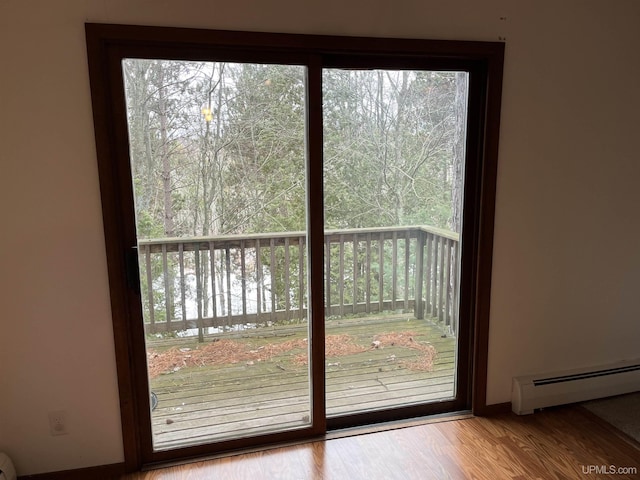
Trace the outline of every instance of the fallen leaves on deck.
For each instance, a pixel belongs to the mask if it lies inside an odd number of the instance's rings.
[[[370,348],[355,343],[354,337],[346,334],[342,334],[338,335],[329,335],[325,337],[325,357],[334,357],[355,354],[367,351]],[[295,364],[306,365],[308,361],[306,353],[302,353],[295,356],[293,360]]]
[[[392,346],[400,346],[420,351],[421,355],[416,360],[410,361],[403,360],[398,363],[411,370],[420,371],[432,371],[433,367],[433,363],[437,357],[437,351],[433,345],[428,342],[424,343],[415,340],[416,334],[410,331],[404,331],[406,332],[382,334],[374,336],[374,342],[379,342],[375,348],[382,348]]]
[[[211,365],[234,364],[243,362],[249,364],[269,360],[278,355],[297,349],[307,349],[307,339],[290,340],[278,343],[273,343],[254,348],[250,344],[240,341],[228,339],[223,339],[203,345],[196,349],[184,349],[172,348],[163,352],[158,352],[150,349],[147,354],[149,374],[152,379],[161,374],[179,370],[186,367],[193,367]]]
[[[162,352],[155,351],[150,348],[147,354],[149,374],[152,379],[162,374],[174,372],[183,368],[242,363],[253,366],[257,362],[269,361],[275,357],[288,353],[293,355],[293,363],[300,365],[307,365],[307,339],[298,339],[268,344],[256,347],[247,342],[229,339],[220,339],[193,349],[175,347]],[[357,343],[354,337],[346,334],[325,336],[325,354],[327,358],[358,354],[374,349],[382,349],[386,347],[402,347],[417,350],[422,354],[416,359],[411,361],[403,360],[397,364],[412,370],[431,371],[437,355],[436,349],[429,343],[417,342],[413,331],[387,333],[374,336],[370,344],[366,346]],[[396,356],[391,354],[392,359],[396,362]]]

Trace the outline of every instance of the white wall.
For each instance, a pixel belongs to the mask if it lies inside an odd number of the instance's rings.
[[[507,39],[497,200],[488,387],[488,403],[509,402],[511,379],[514,375],[583,366],[640,357],[640,304],[638,297],[640,217],[636,211],[640,201],[638,148],[640,99],[640,3],[635,0],[518,0],[454,0],[447,2],[432,0],[237,0],[230,2],[207,0],[0,0],[0,234],[0,448],[13,456],[20,475],[123,462],[111,320],[84,37],[84,21],[287,32],[482,40]],[[66,409],[71,434],[53,438],[48,433],[47,411]]]

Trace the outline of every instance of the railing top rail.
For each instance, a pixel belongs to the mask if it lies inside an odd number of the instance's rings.
[[[421,226],[416,228],[420,230],[427,233],[431,233],[441,237],[447,238],[458,242],[460,236],[459,233],[436,227],[430,226]]]
[[[293,232],[279,232],[235,235],[221,235],[204,237],[171,237],[159,239],[141,239],[137,242],[139,246],[156,246],[182,244],[186,245],[197,244],[207,244],[210,242],[221,244],[238,242],[242,240],[253,242],[259,241],[264,242],[273,239],[299,238],[306,237],[307,233],[303,231],[295,231]],[[380,227],[351,229],[325,230],[325,236],[354,235],[381,234],[391,234],[396,233],[405,234],[409,231],[409,235],[412,239],[417,236],[418,232],[424,232],[429,233],[456,241],[459,239],[459,234],[440,228],[429,226],[403,226],[399,227]]]

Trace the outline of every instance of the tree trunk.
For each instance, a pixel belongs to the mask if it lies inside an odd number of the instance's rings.
[[[160,148],[161,154],[162,174],[163,188],[164,210],[164,226],[165,234],[168,238],[175,236],[174,225],[174,218],[172,200],[171,168],[168,144],[167,121],[166,88],[164,84],[164,72],[162,66],[158,65],[159,79],[159,89],[158,93],[159,97],[159,113],[161,144]]]
[[[453,165],[451,218],[450,225],[451,230],[461,233],[462,209],[463,181],[465,158],[466,134],[467,102],[467,96],[468,74],[465,72],[457,72],[455,79],[455,101],[454,105],[455,127],[453,147]]]

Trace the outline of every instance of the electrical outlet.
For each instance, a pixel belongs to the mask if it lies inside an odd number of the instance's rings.
[[[50,433],[52,436],[63,435],[68,434],[66,419],[66,411],[54,411],[48,413],[50,429]]]

